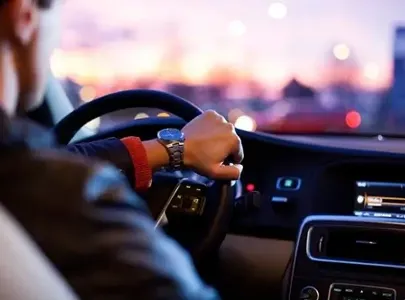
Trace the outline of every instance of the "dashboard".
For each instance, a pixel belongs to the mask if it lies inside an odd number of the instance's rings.
[[[244,166],[238,194],[246,194],[254,190],[258,192],[260,205],[255,205],[254,209],[248,209],[235,214],[231,224],[230,233],[241,235],[295,241],[297,237],[299,226],[306,216],[317,214],[338,215],[371,214],[375,212],[401,215],[403,208],[398,200],[396,206],[386,210],[387,206],[387,198],[381,207],[373,206],[373,210],[367,212],[367,208],[362,208],[357,204],[359,192],[356,182],[383,183],[391,184],[395,191],[384,189],[378,196],[394,196],[400,198],[405,196],[399,188],[405,181],[405,140],[400,138],[392,138],[377,136],[345,136],[275,135],[238,131],[243,143],[245,153]],[[154,138],[157,131],[166,127],[181,128],[185,123],[177,118],[150,118],[143,120],[137,120],[125,126],[90,137],[86,141],[114,136],[119,137],[134,135],[141,135],[147,139]]]
[[[294,250],[286,272],[283,276],[286,287],[282,293],[286,299],[338,299],[402,299],[405,295],[405,258],[404,252],[405,229],[405,154],[390,149],[390,143],[395,145],[394,149],[402,145],[405,150],[403,140],[387,140],[377,143],[373,138],[343,137],[340,144],[348,147],[338,147],[340,137],[315,138],[305,137],[305,142],[284,136],[280,138],[276,137],[271,143],[260,143],[260,134],[243,140],[246,155],[244,172],[241,181],[243,192],[249,194],[256,190],[255,208],[240,212],[233,218],[232,233],[275,239],[294,241]],[[348,142],[351,139],[361,146],[352,149]],[[272,261],[273,265],[284,256],[280,255]]]
[[[310,215],[354,215],[364,217],[377,217],[399,219],[405,219],[405,155],[395,152],[402,145],[405,150],[405,143],[399,139],[382,141],[370,138],[343,137],[340,144],[349,144],[350,139],[358,143],[353,147],[365,148],[368,143],[370,151],[336,147],[339,143],[339,137],[328,138],[316,137],[312,140],[308,137],[303,138],[287,137],[283,136],[276,144],[266,145],[257,137],[244,143],[246,157],[244,163],[245,167],[241,181],[243,193],[248,193],[254,190],[260,194],[260,207],[240,213],[233,221],[232,231],[236,233],[295,240],[297,236],[299,227],[304,218]],[[329,139],[333,140],[330,147],[326,146]],[[390,142],[393,147],[393,152],[389,152]]]
[[[245,151],[244,168],[240,182],[239,196],[235,201],[235,210],[228,235],[220,248],[220,281],[215,284],[228,299],[270,299],[277,295],[276,299],[405,299],[405,257],[403,253],[405,245],[397,242],[405,239],[405,154],[405,140],[399,139],[347,136],[279,136],[239,131]],[[141,135],[147,138],[154,138],[155,132],[162,128],[173,127],[179,128],[184,124],[178,120],[166,118],[162,120],[141,120],[129,126],[118,129],[112,134],[108,132],[97,137]],[[362,292],[372,295],[377,294],[381,298],[363,297]],[[236,205],[241,201],[247,201],[249,205]]]

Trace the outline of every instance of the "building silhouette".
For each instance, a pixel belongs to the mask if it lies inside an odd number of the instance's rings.
[[[315,95],[315,92],[311,87],[307,86],[302,83],[300,83],[297,79],[293,78],[282,90],[283,99],[284,98],[304,98],[313,99]]]

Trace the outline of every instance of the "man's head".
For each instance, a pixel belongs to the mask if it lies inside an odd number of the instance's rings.
[[[4,109],[8,114],[12,115],[18,110],[25,110],[36,107],[41,103],[46,85],[49,69],[49,58],[57,42],[59,33],[60,13],[61,0],[0,0],[0,108]]]

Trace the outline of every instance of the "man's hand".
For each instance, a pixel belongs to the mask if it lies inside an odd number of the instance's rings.
[[[239,179],[242,169],[241,163],[244,155],[241,141],[235,131],[234,126],[226,121],[226,119],[211,109],[196,118],[186,125],[182,130],[185,135],[184,162],[185,166],[190,168],[203,175],[209,176],[210,178],[217,179],[232,180]],[[229,156],[235,164],[233,165],[222,164]]]

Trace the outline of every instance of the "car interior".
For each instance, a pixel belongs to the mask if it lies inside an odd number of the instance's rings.
[[[405,140],[401,134],[389,134],[352,132],[359,124],[359,113],[351,109],[349,114],[343,113],[343,122],[346,132],[320,132],[318,123],[311,132],[295,132],[297,128],[305,127],[299,113],[295,114],[294,132],[236,129],[244,148],[243,172],[240,180],[233,182],[216,181],[199,175],[190,170],[172,172],[165,170],[155,173],[151,189],[144,195],[156,224],[190,253],[201,277],[217,289],[223,299],[344,300],[405,300],[405,171]],[[63,145],[98,140],[110,137],[138,136],[143,140],[155,138],[158,131],[167,128],[181,128],[188,122],[202,113],[206,108],[204,102],[200,105],[182,93],[164,92],[157,88],[128,88],[106,93],[77,107],[73,106],[59,80],[51,75],[42,109],[28,116],[53,131],[59,143]],[[8,278],[7,282],[0,280],[0,298],[6,300],[29,299],[77,299],[74,293],[52,265],[4,208],[0,208],[0,228],[5,228],[0,235],[0,243],[6,259],[0,259],[0,278]],[[138,118],[111,126],[107,130],[95,131],[84,126],[93,120],[115,112],[146,107],[166,112],[171,116]],[[398,43],[393,82],[398,89],[391,93],[398,99],[405,100],[405,42]],[[349,54],[348,47],[341,44],[332,49],[338,61],[345,61]],[[287,13],[278,6],[268,13],[279,20]],[[233,32],[239,35],[246,29],[239,23],[233,23]],[[321,111],[322,126],[335,120]],[[400,113],[402,106],[392,108],[405,120],[405,113]],[[374,66],[369,66],[367,76],[376,74]],[[305,92],[312,98],[313,91],[306,87]],[[317,118],[312,114],[308,114],[308,121]],[[402,40],[405,40],[405,29],[401,29]],[[293,99],[297,88],[292,87],[291,92]],[[335,123],[341,122],[339,110]],[[161,222],[165,216],[168,224]],[[18,258],[19,264],[11,263]],[[52,282],[44,287],[44,282]]]
[[[172,173],[164,171],[155,174],[152,187],[145,197],[151,205],[151,211],[157,221],[165,212],[169,222],[163,228],[190,252],[202,277],[218,289],[224,299],[401,299],[405,296],[404,279],[405,228],[402,220],[404,177],[402,170],[405,166],[404,140],[397,138],[370,138],[327,136],[302,137],[256,133],[238,130],[245,150],[244,173],[238,182],[216,182],[188,171]],[[130,122],[95,135],[90,134],[79,141],[88,141],[111,137],[139,136],[143,139],[153,138],[158,130],[169,127],[180,128],[188,121],[201,113],[200,109],[186,100],[172,94],[149,90],[128,90],[104,96],[69,112],[52,128],[60,143],[65,144],[90,120],[111,111],[145,105],[170,112],[179,117],[167,118],[149,118]],[[57,119],[52,110],[47,97],[46,105],[50,115]],[[63,102],[66,97],[62,92],[59,97],[51,97]],[[50,265],[45,258],[41,257],[42,265]],[[2,217],[2,224],[12,222]],[[196,204],[185,199],[198,199]],[[46,266],[45,273],[54,270]],[[185,226],[193,230],[184,231]],[[0,272],[6,272],[3,265]],[[62,285],[63,291],[70,291]]]

